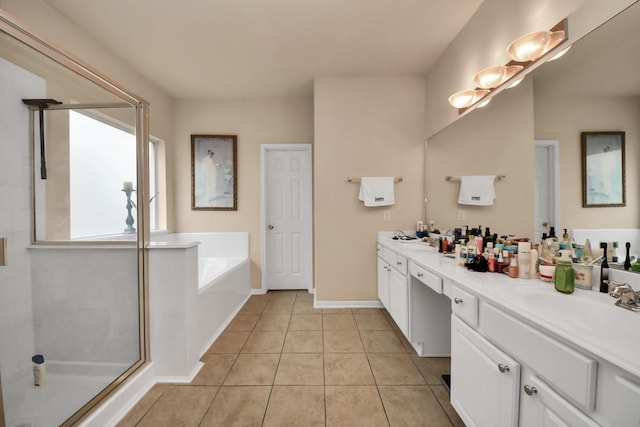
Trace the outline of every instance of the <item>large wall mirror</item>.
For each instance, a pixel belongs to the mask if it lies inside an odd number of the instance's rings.
[[[498,232],[539,238],[542,232],[548,230],[542,223],[553,224],[560,234],[565,227],[571,230],[590,230],[594,240],[619,241],[621,248],[626,240],[632,242],[632,253],[640,254],[640,237],[635,230],[640,229],[640,178],[637,171],[640,158],[640,74],[637,70],[640,60],[640,3],[637,2],[575,43],[565,56],[536,68],[518,87],[499,93],[488,106],[463,117],[431,138],[427,144],[427,216],[446,230],[468,224],[492,226]],[[581,132],[625,132],[625,154],[626,206],[584,208],[582,202],[582,179]],[[495,175],[506,174],[506,180],[496,183],[496,204],[490,207],[465,207],[457,204],[458,185],[444,182],[445,175]],[[584,239],[585,233],[581,231],[575,235],[577,240]]]
[[[145,102],[40,37],[0,9],[0,238],[7,249],[5,259],[0,266],[1,295],[0,300],[0,425],[24,425],[53,426],[74,424],[85,416],[148,360],[144,266],[146,255],[148,204],[148,133],[146,121],[148,107]],[[34,376],[33,363],[45,366],[46,376]]]

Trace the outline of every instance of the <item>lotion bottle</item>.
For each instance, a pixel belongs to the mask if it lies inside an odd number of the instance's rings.
[[[39,388],[43,388],[46,384],[46,368],[44,358],[42,354],[32,356],[33,367],[34,385]]]

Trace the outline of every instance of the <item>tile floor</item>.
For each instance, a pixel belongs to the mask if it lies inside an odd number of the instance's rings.
[[[190,384],[160,384],[153,387],[117,426],[370,426],[465,426],[448,402],[449,396],[440,379],[440,374],[449,372],[450,358],[419,358],[384,309],[313,309],[313,296],[305,291],[276,291],[252,296],[202,358],[204,366]]]

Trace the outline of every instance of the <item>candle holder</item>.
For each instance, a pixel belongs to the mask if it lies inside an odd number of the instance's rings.
[[[135,233],[136,229],[133,227],[134,219],[131,212],[134,204],[131,198],[132,193],[136,191],[132,189],[121,189],[126,195],[127,201],[126,208],[128,213],[125,222],[127,226],[124,230],[125,233]]]

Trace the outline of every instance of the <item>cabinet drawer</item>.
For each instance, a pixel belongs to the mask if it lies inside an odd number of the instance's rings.
[[[443,279],[419,266],[411,262],[409,266],[409,271],[412,276],[436,292],[441,294],[443,290]]]
[[[520,321],[489,304],[483,303],[481,309],[481,329],[488,338],[524,364],[528,365],[540,375],[546,382],[569,398],[579,406],[589,411],[594,410],[596,386],[597,362]]]
[[[477,328],[478,324],[478,298],[470,293],[463,290],[456,286],[451,286],[451,296],[452,312],[472,327]]]
[[[388,263],[392,266],[396,266],[396,253],[388,248],[383,246],[381,249],[381,253],[380,256]]]
[[[402,275],[406,276],[408,271],[408,261],[405,257],[398,254],[397,253],[395,263],[393,264],[396,268]]]

